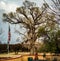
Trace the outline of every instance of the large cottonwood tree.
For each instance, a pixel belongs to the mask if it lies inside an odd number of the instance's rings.
[[[27,30],[26,33],[27,34],[22,34],[23,35],[24,35],[26,39],[25,38],[24,42],[28,42],[29,40],[30,45],[30,49],[33,54],[35,50],[36,53],[36,48],[35,43],[38,38],[40,38],[40,36],[38,36],[38,31],[42,24],[43,28],[46,27],[45,24],[50,23],[53,25],[55,25],[53,24],[57,22],[55,20],[54,22],[54,14],[52,13],[48,14],[47,11],[47,10],[49,6],[45,3],[43,3],[43,6],[41,8],[36,6],[37,5],[33,2],[25,1],[24,3],[23,1],[23,6],[17,8],[16,11],[17,12],[11,12],[7,14],[8,13],[4,13],[3,15],[4,19],[3,20],[12,24],[22,24],[25,29]],[[20,31],[18,29],[17,32],[21,34]],[[43,33],[44,31],[41,32]],[[44,35],[46,34],[45,32]],[[51,20],[52,18],[53,20]],[[47,18],[47,16],[48,16],[48,17]],[[49,24],[49,26],[50,26],[50,25]],[[43,34],[42,34],[42,35],[43,35]]]

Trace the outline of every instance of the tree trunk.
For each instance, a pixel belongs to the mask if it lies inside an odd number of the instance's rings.
[[[37,54],[37,49],[34,44],[33,42],[30,46],[30,53],[31,55],[35,55],[36,52]]]

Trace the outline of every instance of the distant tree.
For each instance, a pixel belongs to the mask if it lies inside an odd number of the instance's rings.
[[[18,55],[19,49],[20,51],[19,45],[15,45],[14,50],[16,55],[17,53]]]

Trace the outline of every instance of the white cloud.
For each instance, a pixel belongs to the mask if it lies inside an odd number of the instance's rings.
[[[18,5],[13,3],[8,3],[8,4],[3,1],[1,1],[0,4],[0,9],[6,10],[4,11],[7,12],[15,11],[17,9],[15,8],[19,6]]]

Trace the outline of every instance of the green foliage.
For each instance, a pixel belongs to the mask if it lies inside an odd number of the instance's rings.
[[[41,52],[54,52],[55,53],[60,51],[60,46],[59,48],[60,44],[60,40],[59,42],[60,38],[60,30],[58,29],[60,29],[56,23],[57,22],[54,22],[55,15],[53,14],[46,14],[46,19],[47,21],[45,26],[45,28],[43,24],[38,30],[38,37],[42,36],[43,37],[44,37],[43,43],[44,41],[43,46],[38,50]],[[57,29],[57,27],[58,27],[58,28]]]
[[[38,31],[38,37],[45,35],[46,35],[45,27],[41,26]]]
[[[50,37],[50,39],[46,40],[43,44],[43,45],[39,50],[39,52],[46,52],[59,53],[60,51],[60,40],[59,42],[60,38],[60,30],[58,30],[55,32],[50,31],[50,35],[49,33]],[[58,40],[58,38],[59,38],[59,39]]]
[[[60,30],[57,31],[57,36],[60,37]]]
[[[47,43],[39,49],[39,52],[54,52],[55,54],[56,50],[56,45],[54,43],[50,42],[51,43]]]

